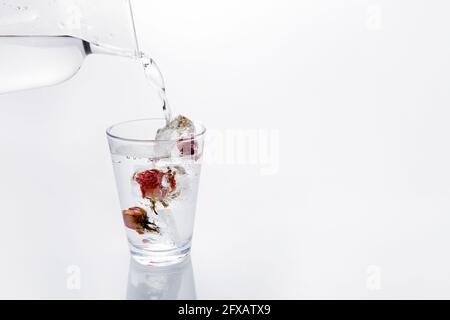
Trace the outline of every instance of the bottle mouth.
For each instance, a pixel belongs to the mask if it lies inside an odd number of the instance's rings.
[[[167,124],[164,118],[146,118],[144,119],[135,119],[117,123],[107,128],[106,133],[109,138],[130,142],[153,143],[176,142],[180,140],[179,138],[155,140],[155,137],[158,129],[162,128]],[[195,134],[188,138],[181,139],[186,141],[198,139],[206,133],[206,129],[204,125],[194,122]]]

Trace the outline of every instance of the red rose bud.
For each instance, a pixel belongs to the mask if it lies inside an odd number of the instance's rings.
[[[147,198],[156,201],[161,201],[165,200],[169,193],[174,192],[176,189],[175,173],[174,173],[169,169],[166,173],[156,169],[151,169],[136,174],[134,178],[136,182],[140,185],[141,194],[143,198]]]

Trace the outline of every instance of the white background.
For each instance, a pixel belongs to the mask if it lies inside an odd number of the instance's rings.
[[[192,266],[196,296],[203,299],[228,298],[266,299],[333,298],[450,298],[449,252],[450,168],[449,127],[450,34],[449,1],[279,0],[212,1],[202,0],[134,0],[134,8],[141,49],[150,53],[163,70],[173,110],[205,124],[214,136],[205,147],[231,154],[240,152],[220,141],[239,130],[261,133],[257,148],[269,148],[275,170],[267,175],[262,157],[239,164],[218,159],[203,166],[192,254]],[[100,55],[88,57],[78,75],[62,85],[0,96],[0,200],[2,220],[0,224],[0,298],[103,298],[124,299],[127,295],[129,259],[104,129],[112,123],[141,117],[162,116],[156,94],[146,85],[141,67],[133,60]],[[80,286],[71,287],[67,282],[74,268],[80,276]],[[144,291],[158,285],[149,280],[144,286]],[[274,140],[264,139],[264,134],[274,134]]]

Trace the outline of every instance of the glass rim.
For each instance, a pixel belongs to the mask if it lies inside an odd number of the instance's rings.
[[[111,138],[124,141],[133,142],[149,142],[153,143],[166,142],[173,142],[181,140],[179,139],[163,139],[159,140],[153,139],[139,139],[127,138],[113,134],[111,131],[115,128],[120,125],[129,124],[134,122],[143,121],[161,121],[165,122],[165,118],[139,118],[141,119],[136,119],[119,122],[114,124],[110,126],[106,129],[106,135]],[[200,131],[191,137],[182,139],[183,140],[192,140],[196,138],[204,135],[206,131],[206,127],[202,124],[197,122],[194,122],[195,127],[199,126]]]

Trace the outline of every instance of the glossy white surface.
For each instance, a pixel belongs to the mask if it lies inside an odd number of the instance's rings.
[[[450,298],[449,248],[450,208],[450,90],[449,2],[443,1],[352,1],[348,0],[262,1],[136,1],[137,25],[143,49],[150,52],[166,75],[169,98],[175,110],[204,123],[212,134],[208,145],[217,160],[206,163],[202,171],[191,266],[175,276],[129,272],[129,260],[104,130],[110,124],[128,119],[160,115],[157,97],[146,85],[141,69],[135,62],[108,56],[90,56],[77,76],[61,86],[0,96],[0,199],[2,220],[0,224],[0,298],[79,298],[174,297],[270,299],[290,298]],[[244,156],[244,164],[237,164],[225,156],[240,154],[233,143],[230,148],[221,140],[236,132],[232,130],[262,130],[258,147],[266,147],[265,133],[274,137],[269,147],[271,158],[256,157],[256,165]]]

